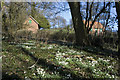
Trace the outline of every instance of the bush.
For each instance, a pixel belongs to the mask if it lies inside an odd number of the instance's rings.
[[[14,38],[13,34],[2,32],[2,40],[8,41],[9,42],[14,40]]]
[[[61,30],[59,31],[54,33],[50,35],[49,39],[54,40],[63,40],[65,36],[64,32]]]
[[[31,31],[25,30],[18,30],[15,34],[14,32],[15,41],[19,41],[24,40],[22,41],[27,40],[37,40],[38,41],[43,40],[41,41],[46,40],[59,40],[72,42],[76,40],[75,39],[74,33],[69,33],[64,29],[45,29],[41,30],[38,30],[37,33],[32,33]]]
[[[74,42],[75,42],[75,34],[74,33],[70,33],[67,38],[67,41]]]
[[[25,40],[29,40],[32,39],[33,33],[31,31],[25,30],[19,30],[15,33],[14,34],[15,41]]]
[[[50,34],[50,32],[48,31],[42,30],[38,30],[37,33],[36,33],[34,38],[37,40],[41,40],[49,38]]]
[[[54,40],[61,40],[73,42],[75,39],[74,33],[69,33],[64,30],[60,30],[60,31],[54,33],[50,35],[49,39]]]
[[[104,45],[104,41],[102,37],[100,36],[95,36],[89,35],[88,37],[89,41],[91,44],[92,45],[98,47],[102,47]]]

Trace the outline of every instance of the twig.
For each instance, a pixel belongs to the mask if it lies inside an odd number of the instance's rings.
[[[31,68],[35,67],[36,63],[37,63],[39,59],[38,57],[37,61],[31,66],[27,68]]]

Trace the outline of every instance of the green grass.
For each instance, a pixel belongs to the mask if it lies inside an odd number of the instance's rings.
[[[80,51],[76,49],[67,47],[68,46],[61,46],[56,44],[52,44],[34,43],[34,41],[29,41],[25,43],[21,43],[17,45],[11,45],[6,42],[3,41],[2,56],[3,57],[2,61],[3,63],[2,68],[4,73],[10,76],[11,75],[15,74],[16,75],[23,79],[24,78],[67,78],[71,77],[76,78],[118,78],[118,62],[117,58],[114,58],[110,56],[108,56],[92,54],[86,51],[82,50]]]

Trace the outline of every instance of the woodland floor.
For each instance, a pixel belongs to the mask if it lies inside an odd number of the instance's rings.
[[[26,79],[46,78],[52,78],[57,79],[55,78],[62,79],[71,79],[90,78],[99,78],[96,80],[103,78],[120,78],[118,70],[119,70],[119,64],[117,56],[113,55],[117,52],[110,50],[106,49],[102,49],[95,47],[86,47],[82,48],[80,47],[76,47],[76,48],[72,46],[62,45],[56,43],[46,44],[42,42],[29,41],[25,42],[18,43],[12,42],[7,42],[3,41],[2,44],[2,57],[0,57],[2,60],[2,75],[4,80],[8,79],[8,80],[16,78],[17,80]]]

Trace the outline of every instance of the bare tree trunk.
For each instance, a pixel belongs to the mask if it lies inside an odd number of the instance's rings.
[[[120,2],[116,2],[115,5],[116,3],[116,9],[118,22],[118,52],[120,56]]]
[[[80,11],[80,3],[78,2],[68,2],[70,7],[72,17],[73,25],[75,32],[76,44],[79,45],[84,46],[82,45],[87,45],[88,44],[87,39],[87,33],[84,26],[82,19],[82,17]]]

